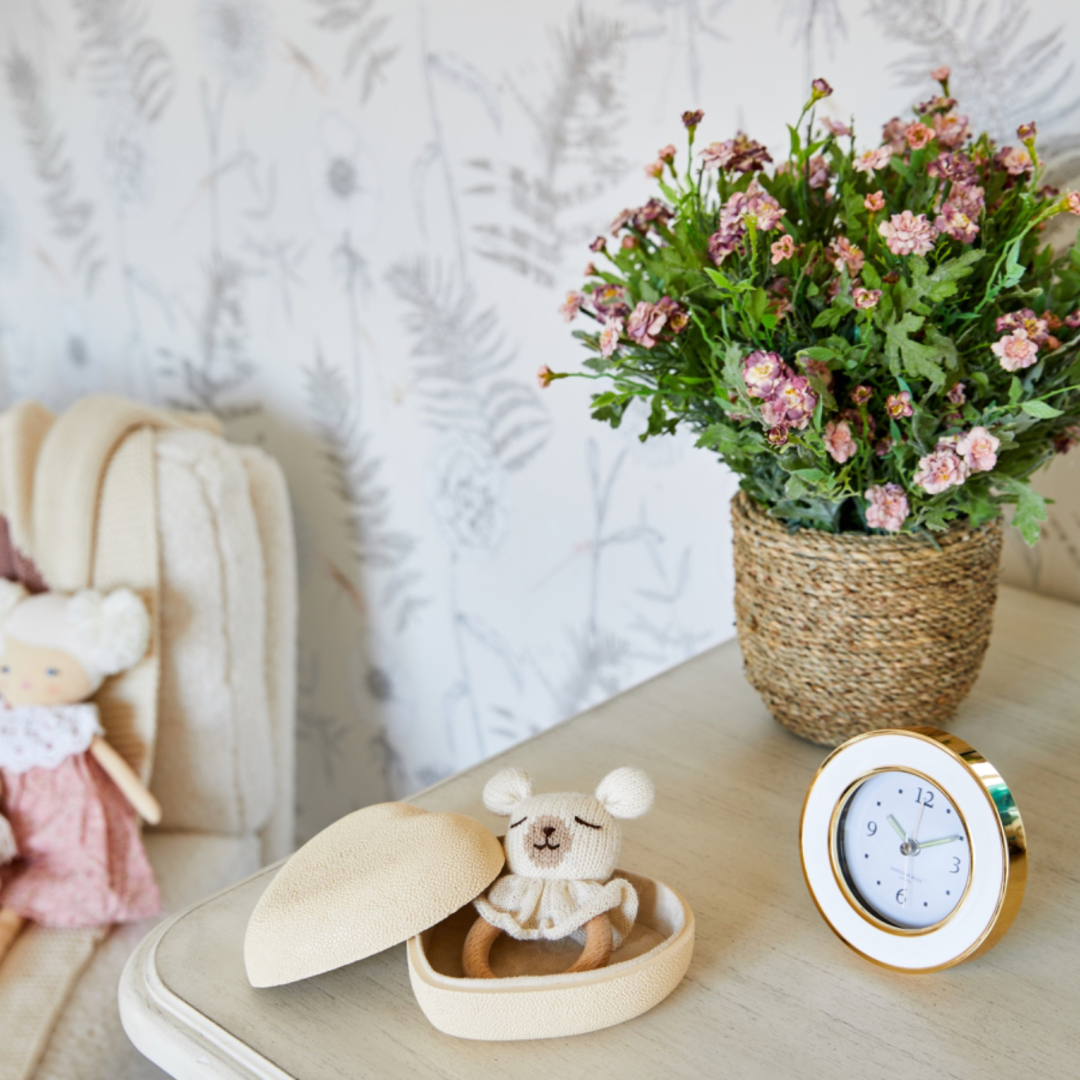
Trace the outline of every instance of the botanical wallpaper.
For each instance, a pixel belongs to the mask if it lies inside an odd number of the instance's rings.
[[[527,737],[733,635],[728,504],[734,481],[686,436],[640,443],[641,414],[613,433],[587,419],[588,384],[566,380],[540,390],[537,368],[574,365],[578,349],[557,309],[589,258],[588,244],[623,206],[639,205],[652,191],[641,167],[681,134],[680,112],[702,107],[707,141],[745,130],[776,148],[816,74],[836,86],[827,114],[872,130],[931,90],[926,72],[944,63],[971,122],[1004,134],[1037,117],[1041,144],[1059,175],[1080,173],[1080,79],[1066,46],[1080,31],[1080,9],[1043,0],[759,0],[275,0],[5,0],[0,9],[0,389],[4,403],[33,395],[56,409],[89,390],[107,390],[224,416],[231,438],[263,445],[284,465],[294,501],[300,560],[299,838],[358,806],[407,793]],[[1009,572],[1043,588],[1080,578],[1080,510],[1059,502],[1039,564],[1018,553]]]

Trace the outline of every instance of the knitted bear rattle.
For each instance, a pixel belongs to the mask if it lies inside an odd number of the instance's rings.
[[[0,961],[26,920],[53,927],[89,927],[136,920],[159,911],[158,890],[139,834],[136,813],[153,824],[160,820],[160,806],[120,755],[105,741],[96,705],[84,701],[98,690],[105,678],[135,665],[147,651],[151,622],[142,600],[126,588],[105,595],[89,589],[71,595],[48,592],[29,597],[21,585],[0,578],[0,820]]]
[[[650,778],[638,768],[622,767],[605,776],[592,796],[575,793],[534,794],[528,773],[516,768],[504,769],[487,782],[482,796],[488,810],[511,819],[503,841],[509,873],[499,878],[475,903],[479,915],[463,945],[462,962],[466,978],[494,978],[489,961],[491,946],[502,931],[519,940],[559,940],[571,936],[585,945],[582,954],[567,972],[581,972],[603,967],[632,929],[639,904],[635,888],[623,878],[611,878],[621,845],[621,830],[616,818],[631,819],[644,815],[652,806],[655,794]]]

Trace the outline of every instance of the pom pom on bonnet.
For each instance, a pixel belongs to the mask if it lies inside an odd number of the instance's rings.
[[[130,589],[118,588],[106,594],[88,589],[71,594],[49,592],[28,596],[22,585],[4,580],[0,582],[0,634],[14,638],[28,645],[61,649],[71,655],[85,671],[94,693],[106,678],[134,666],[146,654],[150,637],[150,619],[144,602]]]

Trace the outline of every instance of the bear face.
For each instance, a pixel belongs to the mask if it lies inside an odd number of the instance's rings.
[[[517,769],[508,769],[494,776],[484,788],[484,802],[490,811],[509,817],[504,843],[508,867],[513,874],[528,878],[607,881],[614,870],[621,846],[621,829],[616,817],[628,818],[641,816],[650,808],[654,796],[651,782],[641,770],[624,768],[606,776],[593,796],[576,793],[533,794],[528,775]]]

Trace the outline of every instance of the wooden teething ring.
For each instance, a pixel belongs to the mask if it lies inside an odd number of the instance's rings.
[[[462,963],[465,976],[469,978],[496,978],[489,961],[490,951],[495,941],[503,931],[480,916],[470,929],[463,946]],[[585,923],[586,940],[582,953],[575,963],[568,968],[565,973],[590,971],[606,966],[612,953],[613,945],[612,926],[608,915],[605,911]]]

